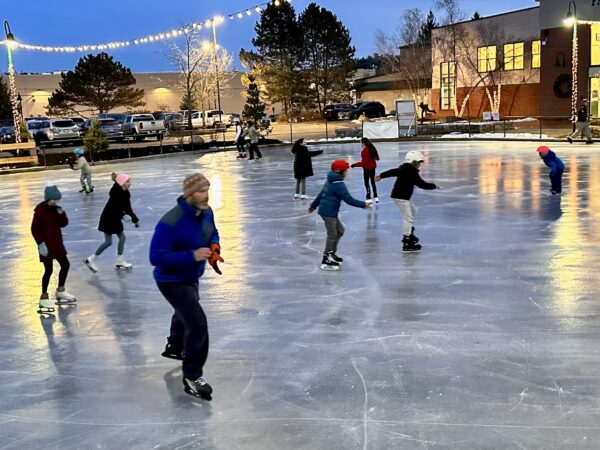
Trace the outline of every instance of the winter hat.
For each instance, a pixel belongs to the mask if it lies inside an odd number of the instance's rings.
[[[350,166],[348,162],[344,160],[334,160],[331,166],[331,170],[335,172],[344,172],[348,170]]]
[[[73,150],[73,153],[77,155],[84,155],[84,150],[81,148],[77,148]]]
[[[124,173],[118,173],[115,178],[115,182],[120,186],[122,187],[129,179],[130,181],[130,176]]]
[[[541,154],[545,154],[549,152],[550,150],[550,148],[546,146],[540,146],[537,148],[537,152]]]
[[[204,175],[200,173],[194,173],[189,175],[184,179],[183,186],[183,193],[184,197],[188,197],[196,192],[206,191],[210,188],[210,183],[208,179]]]
[[[44,194],[44,199],[46,202],[51,200],[55,200],[56,201],[61,199],[62,198],[62,194],[61,193],[56,185],[48,185],[45,187]]]

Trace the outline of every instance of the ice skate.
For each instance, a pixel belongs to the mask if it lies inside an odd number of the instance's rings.
[[[201,398],[207,400],[213,400],[211,395],[213,391],[211,386],[205,381],[203,377],[193,380],[188,379],[184,376],[183,378],[184,390],[187,393],[196,397]]]
[[[300,198],[304,200],[309,198],[308,197],[308,196],[303,194],[303,195],[300,196]]]
[[[372,200],[374,200],[374,203],[378,204],[379,203],[379,199],[380,198],[376,197]]]
[[[331,253],[327,254],[324,254],[323,257],[321,265],[321,269],[324,270],[335,271],[340,269],[340,263],[335,261],[333,258]]]
[[[98,268],[95,264],[94,261],[96,257],[95,255],[92,255],[90,256],[84,260],[84,262],[90,270],[94,273],[98,272]]]
[[[574,143],[573,142],[571,137],[567,137],[567,142],[570,144]]]
[[[82,187],[79,191],[79,193],[83,193],[86,192],[86,188],[84,187]]]
[[[57,290],[56,293],[56,303],[57,305],[74,303],[77,301],[75,296],[64,290],[61,291]]]
[[[414,234],[415,229],[414,225],[411,229],[411,234],[409,236],[413,242],[415,244],[419,242],[419,238]]]
[[[402,240],[403,246],[402,250],[405,252],[413,252],[420,251],[422,247],[420,244],[416,243],[412,240],[410,236],[405,235]]]
[[[122,255],[118,256],[116,262],[115,267],[118,271],[120,269],[129,270],[133,268],[132,264],[131,264],[124,260],[124,258]]]
[[[183,360],[183,356],[181,351],[179,351],[175,350],[171,344],[167,343],[164,350],[161,354],[162,357],[178,360]]]
[[[300,194],[294,194],[294,199],[299,199],[300,198]]]
[[[39,300],[38,313],[41,314],[46,314],[53,313],[55,310],[53,303],[52,303],[47,294],[42,294],[42,295]]]
[[[343,263],[343,258],[340,257],[334,252],[330,255],[333,260],[339,264]]]

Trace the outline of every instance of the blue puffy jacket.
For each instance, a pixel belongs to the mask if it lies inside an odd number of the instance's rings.
[[[550,167],[550,176],[556,175],[558,170],[564,170],[564,164],[560,158],[552,151],[550,150],[542,159],[546,166]]]
[[[327,179],[321,191],[311,204],[312,209],[318,208],[318,214],[327,217],[337,217],[339,212],[340,206],[342,200],[352,206],[363,208],[366,206],[365,202],[354,198],[349,192],[343,180],[343,176],[339,172],[329,171]]]
[[[198,210],[187,203],[181,196],[177,201],[177,205],[164,215],[157,225],[150,246],[150,263],[155,266],[154,277],[157,282],[193,282],[198,280],[204,272],[206,261],[196,261],[194,257],[194,250],[203,247],[209,247],[214,243],[219,243],[219,235],[214,220],[212,209]]]

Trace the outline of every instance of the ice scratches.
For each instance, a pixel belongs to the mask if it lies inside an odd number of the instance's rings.
[[[366,450],[368,447],[368,393],[366,385],[364,378],[358,367],[356,362],[353,358],[351,361],[354,368],[360,378],[363,388],[364,393],[363,412],[363,450]]]
[[[413,436],[384,429],[385,428],[376,427],[372,427],[373,429],[383,433],[388,434],[402,438],[404,440],[412,441],[420,443],[426,448],[429,448],[429,445],[434,445],[437,443],[434,441],[430,441],[418,439]]]
[[[511,412],[519,406],[522,402],[524,398],[528,396],[526,393],[528,389],[529,388],[525,388],[520,394],[519,399],[519,401],[508,411]]]
[[[526,447],[523,446],[517,442],[513,439],[508,436],[504,433],[503,433],[498,430],[494,430],[495,432],[499,434],[507,440],[509,441],[523,450],[527,450]]]
[[[389,339],[402,338],[411,337],[411,335],[402,333],[404,334],[384,336],[369,338],[358,340],[335,343],[335,345],[342,345],[362,343],[373,342],[378,342]]]
[[[534,304],[538,309],[543,310],[543,308],[537,303],[531,298],[533,297],[528,296],[528,298],[530,301],[530,302]]]
[[[562,399],[563,389],[557,384],[555,379],[553,379],[553,383],[555,387],[555,389],[550,389],[553,391],[557,392],[558,396],[559,408],[561,415],[563,414],[562,403]]]

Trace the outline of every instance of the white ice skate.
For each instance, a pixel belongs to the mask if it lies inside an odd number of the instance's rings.
[[[303,194],[303,195],[300,196],[300,198],[304,200],[304,199],[308,199],[308,196]]]
[[[42,314],[46,314],[51,313],[55,311],[54,305],[53,304],[49,298],[44,299],[40,298],[39,300],[38,313]]]
[[[299,199],[300,198],[300,194],[294,194],[294,199]]]
[[[95,255],[92,255],[90,256],[84,260],[84,262],[90,270],[94,273],[98,272],[98,268],[95,264],[94,261],[96,257]]]
[[[76,297],[65,290],[61,291],[57,290],[56,293],[56,303],[57,305],[75,303],[76,301]]]
[[[378,204],[379,202],[379,198],[377,197],[374,198],[374,203]]]
[[[129,270],[133,268],[132,264],[131,264],[126,261],[125,261],[123,256],[118,256],[116,262],[115,268],[118,270],[120,269]]]

